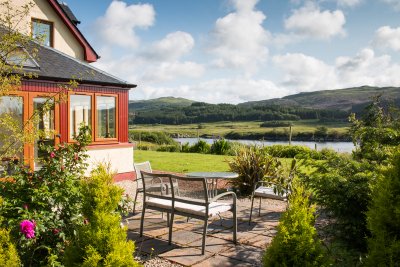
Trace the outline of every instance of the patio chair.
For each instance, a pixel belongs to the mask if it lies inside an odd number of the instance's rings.
[[[210,199],[208,193],[206,178],[193,178],[171,175],[171,179],[173,179],[177,182],[170,184],[173,186],[178,184],[180,195],[175,194],[176,190],[172,190],[173,200],[172,204],[173,208],[173,212],[171,213],[170,226],[169,232],[172,239],[172,231],[174,216],[177,215],[198,219],[204,221],[202,245],[202,254],[204,255],[205,251],[206,239],[208,223],[208,219],[223,212],[231,211],[233,215],[233,242],[237,244],[237,226],[236,203],[236,194],[233,192],[227,192],[217,195]],[[217,201],[227,196],[231,196],[233,200],[229,203]]]
[[[137,201],[137,198],[139,193],[143,193],[143,187],[142,176],[141,171],[152,173],[151,163],[148,161],[145,162],[139,163],[135,163],[134,166],[135,171],[136,175],[136,189],[135,196],[134,200],[133,213],[135,213],[135,209]]]
[[[167,213],[167,224],[169,227],[171,224],[168,218],[170,218],[169,214],[173,212],[172,198],[173,194],[167,194],[167,184],[172,188],[170,176],[169,174],[160,174],[152,173],[141,171],[141,175],[143,184],[143,195],[144,193],[143,201],[143,205],[141,217],[140,228],[140,236],[143,236],[143,229],[146,209],[149,209]],[[171,243],[171,233],[172,229],[170,226],[169,244]]]
[[[260,198],[259,205],[259,217],[261,214],[261,202],[262,198],[267,198],[280,200],[285,201],[287,200],[287,194],[285,189],[282,194],[280,194],[274,190],[274,184],[267,181],[257,181],[259,182],[255,183],[251,198],[251,207],[249,220],[249,224],[251,223],[253,206],[255,197],[259,197]],[[264,185],[269,185],[267,186]]]

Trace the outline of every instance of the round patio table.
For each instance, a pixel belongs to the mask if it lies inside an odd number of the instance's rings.
[[[208,180],[213,180],[209,183],[211,184],[210,197],[215,197],[217,194],[218,185],[218,180],[221,179],[225,180],[226,179],[234,179],[238,177],[239,176],[237,173],[233,172],[191,172],[186,174],[187,177],[197,177],[205,178]]]

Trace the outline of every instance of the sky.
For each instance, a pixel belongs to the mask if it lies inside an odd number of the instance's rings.
[[[110,1],[102,0],[65,0],[81,23],[78,27],[101,57],[94,66],[138,86],[130,91],[130,99],[137,100],[171,96],[212,103],[240,103],[281,97],[302,92],[353,87],[366,85],[375,86],[400,86],[400,0],[141,0]]]

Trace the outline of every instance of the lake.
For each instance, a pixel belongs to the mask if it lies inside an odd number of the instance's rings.
[[[310,148],[320,150],[324,148],[329,148],[342,153],[344,152],[351,153],[354,148],[353,142],[320,142],[298,141],[292,141],[292,145],[299,145],[306,146]],[[280,141],[266,141],[244,140],[229,140],[227,141],[237,142],[245,144],[252,144],[268,146],[273,145],[279,144],[284,145],[288,145],[288,142]],[[191,146],[199,140],[199,139],[207,142],[208,144],[212,144],[214,141],[214,139],[208,138],[174,138],[174,140],[183,144],[188,142]]]

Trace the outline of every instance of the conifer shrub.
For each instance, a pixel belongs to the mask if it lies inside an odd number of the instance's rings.
[[[12,243],[9,231],[7,229],[1,228],[0,229],[0,266],[17,267],[21,266],[20,265],[20,261],[15,245]],[[2,204],[2,200],[0,197],[0,207]],[[0,216],[0,226],[2,222],[2,219]]]
[[[92,172],[91,177],[82,182],[84,224],[78,230],[77,236],[67,248],[65,253],[64,262],[66,266],[140,266],[134,260],[133,254],[135,249],[133,241],[127,241],[126,228],[120,227],[121,217],[117,211],[122,195],[122,190],[113,184],[113,175],[108,172],[107,168],[103,165],[99,165],[97,169]]]
[[[398,150],[392,161],[392,165],[383,171],[383,176],[379,177],[376,183],[373,187],[371,204],[367,213],[367,217],[368,227],[372,235],[368,241],[368,250],[367,266],[397,266],[400,262],[400,151]]]
[[[327,258],[320,240],[318,239],[316,230],[314,226],[315,218],[314,214],[315,210],[314,206],[310,205],[309,198],[310,195],[295,177],[292,183],[292,190],[289,196],[289,204],[287,209],[281,218],[278,228],[278,232],[267,249],[263,257],[263,263],[264,267],[275,266],[327,266]]]

